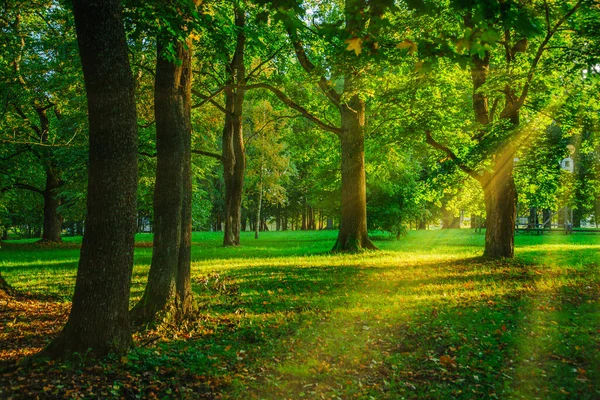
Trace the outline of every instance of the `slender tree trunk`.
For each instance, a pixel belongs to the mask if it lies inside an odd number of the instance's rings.
[[[333,222],[333,218],[329,216],[328,215],[325,229],[328,230],[332,230],[334,229]]]
[[[263,173],[262,160],[261,163],[259,177],[259,186],[258,190],[259,194],[257,207],[256,220],[255,239],[259,239],[259,233],[261,225],[261,216],[262,200],[263,192],[262,179]]]
[[[512,158],[505,167],[499,168],[482,181],[486,208],[486,233],[484,257],[493,258],[512,258],[514,255],[514,234],[516,215],[516,191],[514,181],[512,174]]]
[[[551,229],[552,221],[551,222],[552,214],[552,213],[550,209],[544,209],[542,213],[543,217],[543,218],[544,229]]]
[[[245,167],[245,152],[243,134],[243,105],[245,92],[242,87],[237,89],[229,89],[225,91],[227,113],[225,119],[225,124],[223,134],[223,161],[225,177],[225,228],[223,246],[238,246],[240,242],[241,212]],[[227,66],[226,72],[230,77],[229,83],[234,83],[244,86],[246,78],[244,59],[245,43],[246,39],[243,29],[245,25],[245,11],[235,7],[235,23],[239,30],[237,37],[236,49],[231,64]]]
[[[154,322],[157,312],[166,310],[175,298],[176,284],[182,233],[182,209],[184,193],[184,165],[188,162],[185,157],[184,147],[190,130],[189,102],[185,98],[187,94],[185,81],[187,77],[185,72],[189,67],[189,50],[184,43],[163,37],[158,39],[157,48],[157,61],[155,83],[155,109],[157,162],[154,198],[154,213],[155,231],[151,266],[149,271],[148,280],[143,296],[131,311],[132,320],[137,324]],[[179,64],[166,59],[164,52],[168,45],[173,45]]]
[[[537,228],[538,222],[537,214],[537,210],[535,207],[531,207],[529,211],[528,222],[528,228],[531,229]]]
[[[49,189],[50,182],[47,182],[45,190],[41,193],[44,197],[44,227],[42,231],[42,243],[57,243],[61,241],[61,237],[63,218],[58,211],[58,207],[62,204],[60,197],[57,196],[53,188]],[[48,180],[52,179],[48,174]]]
[[[573,209],[573,219],[572,223],[574,228],[580,228],[581,226],[581,220],[583,216],[581,209],[582,208],[575,208],[577,209]]]
[[[302,205],[301,224],[301,230],[307,230],[307,213],[306,198],[304,198],[303,201]]]
[[[63,331],[43,350],[43,354],[58,357],[67,356],[76,352],[87,355],[103,356],[109,353],[122,354],[128,350],[132,342],[128,309],[133,261],[137,189],[137,127],[133,77],[130,68],[120,2],[116,0],[97,2],[73,0],[75,22],[88,102],[89,138],[89,161],[86,230],[84,235],[71,312]]]
[[[182,76],[181,81],[185,127],[183,138],[183,152],[182,156],[183,162],[182,181],[183,191],[181,207],[181,230],[177,272],[176,291],[176,304],[177,318],[180,319],[191,313],[192,309],[193,294],[191,288],[191,256],[192,234],[192,178],[191,159],[192,155],[191,150],[191,135],[192,131],[191,122],[191,97],[192,75],[192,41],[188,40],[186,44],[187,50],[183,56]]]
[[[348,104],[341,105],[342,129],[341,138],[342,182],[342,204],[340,230],[333,251],[354,252],[364,249],[377,249],[368,238],[366,212],[366,180],[364,154],[364,140],[365,102],[355,95],[350,99]]]

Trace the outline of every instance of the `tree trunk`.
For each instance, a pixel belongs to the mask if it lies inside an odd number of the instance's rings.
[[[0,273],[0,299],[10,297],[12,294],[12,289],[11,287],[6,281]]]
[[[71,312],[63,331],[43,350],[41,354],[57,357],[69,356],[76,352],[83,355],[103,356],[109,353],[122,354],[128,350],[132,342],[129,317],[130,284],[133,264],[137,187],[137,127],[133,77],[129,65],[128,52],[119,1],[90,2],[83,0],[73,0],[75,22],[88,102],[89,136],[89,161],[86,229],[83,241]]]
[[[552,225],[552,220],[551,222],[552,217],[552,213],[550,209],[544,209],[542,215],[543,215],[543,219],[544,229],[551,229]]]
[[[238,246],[240,242],[241,212],[245,166],[245,152],[243,136],[243,114],[244,92],[243,88],[231,89],[225,90],[226,104],[225,108],[227,112],[225,119],[222,142],[225,188],[225,228],[223,246]],[[230,77],[227,83],[245,84],[245,74],[244,55],[246,38],[243,29],[245,25],[245,11],[235,7],[235,25],[240,29],[237,36],[236,49],[231,63],[226,67],[226,72]]]
[[[263,170],[262,169],[262,161],[261,163],[259,177],[259,186],[258,190],[259,194],[257,206],[256,220],[255,235],[255,239],[259,239],[259,233],[261,225],[261,218],[262,198],[263,194],[262,181]]]
[[[184,148],[184,140],[189,134],[189,113],[186,115],[186,97],[184,70],[189,67],[189,52],[184,43],[164,37],[157,40],[157,61],[155,81],[156,152],[157,156],[156,179],[154,194],[154,215],[155,231],[153,241],[152,261],[145,290],[141,298],[131,311],[132,321],[136,324],[144,324],[154,322],[157,313],[165,310],[172,305],[175,295],[182,231],[182,211],[184,187],[183,174],[185,161]],[[164,52],[168,45],[173,45],[179,65],[166,59]]]
[[[573,211],[573,217],[572,226],[575,228],[581,228],[581,220],[583,216],[583,214],[581,210],[581,208],[574,208]]]
[[[302,206],[301,221],[301,230],[307,230],[307,213],[306,198],[304,198],[303,201]]]
[[[44,218],[41,242],[46,243],[52,243],[61,242],[61,234],[63,221],[63,217],[59,213],[58,209],[62,202],[61,198],[56,194],[55,190],[61,185],[61,181],[55,169],[50,165],[46,170],[46,184],[45,188],[41,193],[44,200]]]
[[[348,103],[340,106],[342,125],[342,132],[340,136],[341,143],[342,183],[342,204],[340,228],[336,242],[332,250],[336,252],[355,252],[364,249],[377,249],[368,238],[366,212],[366,180],[364,154],[364,139],[365,103],[355,94]]]
[[[514,255],[514,234],[516,215],[516,191],[514,181],[512,174],[512,159],[502,168],[498,168],[493,174],[489,174],[482,182],[484,182],[483,186],[486,209],[486,231],[484,257],[493,258],[501,258],[506,257],[511,259]]]
[[[176,291],[176,318],[181,319],[191,313],[193,297],[191,286],[191,255],[192,233],[192,194],[191,143],[191,135],[192,131],[191,120],[191,98],[192,76],[192,41],[188,40],[186,44],[188,50],[184,53],[181,83],[183,90],[184,121],[186,125],[183,137],[183,152],[182,156],[183,160],[182,181],[183,191],[181,207],[181,230],[177,272]]]
[[[537,212],[537,208],[535,207],[531,207],[529,211],[528,222],[528,228],[531,229],[537,228],[538,223]]]
[[[327,221],[326,223],[325,230],[332,230],[334,229],[333,222],[333,218],[331,217],[327,217]]]

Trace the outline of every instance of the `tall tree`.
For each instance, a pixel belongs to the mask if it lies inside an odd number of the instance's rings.
[[[56,338],[41,352],[59,358],[77,352],[83,354],[90,352],[96,356],[126,352],[132,341],[130,328],[129,307],[130,284],[133,265],[137,178],[137,127],[133,77],[131,73],[120,2],[116,0],[106,0],[102,2],[90,2],[83,0],[74,0],[73,5],[77,35],[88,101],[89,137],[89,154],[87,218],[71,311],[66,325]]]
[[[288,34],[298,62],[307,74],[315,78],[318,86],[332,107],[336,108],[340,123],[337,126],[322,120],[305,108],[293,101],[281,91],[269,85],[263,84],[248,85],[247,88],[262,87],[272,92],[285,104],[298,111],[321,128],[338,136],[340,141],[342,188],[340,230],[332,251],[351,252],[376,248],[369,238],[367,229],[366,194],[366,181],[364,149],[366,114],[366,102],[361,91],[365,77],[363,68],[353,66],[346,55],[337,54],[337,59],[346,60],[328,68],[335,69],[337,82],[327,77],[327,67],[314,65],[301,38],[301,30],[306,27],[298,17],[289,11],[285,18]],[[360,52],[361,36],[365,34],[369,19],[377,20],[389,2],[382,2],[382,7],[363,0],[346,0],[341,11],[342,19],[330,25],[340,24],[343,28],[341,34],[348,38],[349,48],[354,48],[358,56]]]
[[[144,294],[131,312],[134,322],[152,322],[158,312],[164,310],[170,306],[183,307],[177,310],[179,315],[184,315],[191,292],[184,282],[189,280],[189,272],[190,258],[181,253],[190,252],[191,212],[190,207],[191,192],[190,155],[191,126],[190,115],[192,40],[188,39],[184,42],[165,34],[160,34],[157,43],[157,60],[155,80],[155,96],[154,100],[156,127],[156,153],[157,157],[156,180],[154,194],[154,231],[152,261]],[[177,284],[181,267],[182,281],[181,292]],[[173,55],[166,52],[169,47],[173,48]]]
[[[513,174],[513,159],[520,146],[529,140],[532,129],[521,122],[521,114],[535,91],[535,78],[543,66],[543,57],[549,53],[550,42],[564,31],[564,25],[586,0],[579,0],[558,5],[547,2],[526,4],[513,1],[453,3],[463,29],[463,37],[457,40],[457,52],[466,56],[460,61],[469,63],[472,83],[472,110],[478,126],[471,138],[472,147],[469,152],[479,154],[481,163],[478,167],[471,164],[437,139],[428,131],[426,135],[427,142],[444,153],[458,164],[461,169],[479,182],[483,190],[486,207],[486,235],[484,256],[492,258],[513,257],[517,194]],[[561,97],[546,105],[546,111],[552,111],[560,106]],[[496,65],[494,79],[490,79],[490,71],[495,61]],[[539,122],[539,116],[535,116],[535,121]]]

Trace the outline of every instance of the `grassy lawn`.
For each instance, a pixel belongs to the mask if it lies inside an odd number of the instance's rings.
[[[243,233],[241,248],[222,248],[220,233],[194,233],[192,274],[198,314],[181,326],[174,326],[167,321],[158,328],[136,335],[136,348],[125,358],[108,363],[102,368],[103,380],[84,379],[94,372],[86,364],[62,366],[72,378],[47,386],[46,395],[74,396],[83,393],[101,397],[218,398],[245,399],[398,398],[600,398],[600,237],[592,235],[516,235],[516,260],[490,263],[477,258],[482,253],[484,237],[469,230],[413,231],[396,242],[383,238],[375,242],[381,251],[352,255],[329,255],[336,232],[265,232],[258,241],[249,233]],[[34,352],[52,336],[43,337],[28,347],[29,339],[50,323],[49,333],[57,331],[65,321],[76,272],[79,238],[68,239],[60,248],[44,248],[22,241],[9,243],[0,250],[0,272],[13,287],[35,299],[35,310],[23,309],[7,320],[0,301],[0,360],[13,360]],[[141,294],[151,258],[150,235],[138,236],[132,292],[132,304]],[[5,392],[25,396],[26,391],[13,375],[4,378]],[[44,304],[54,306],[57,317],[48,322],[44,318]],[[30,380],[32,372],[22,368],[17,374]],[[69,382],[76,382],[77,390],[72,389]]]

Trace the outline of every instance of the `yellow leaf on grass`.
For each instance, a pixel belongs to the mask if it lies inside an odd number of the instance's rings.
[[[346,49],[348,51],[354,51],[357,57],[362,51],[362,39],[357,37],[354,38],[348,39],[344,42],[348,44],[348,45]]]

